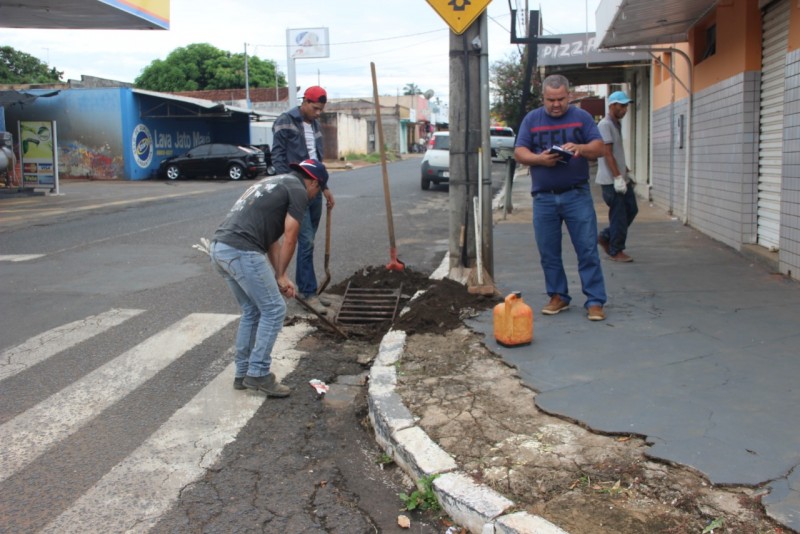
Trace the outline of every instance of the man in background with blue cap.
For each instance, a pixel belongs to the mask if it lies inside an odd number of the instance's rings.
[[[604,142],[603,156],[598,159],[598,168],[595,182],[601,186],[604,201],[609,208],[609,225],[598,234],[598,242],[610,259],[619,262],[630,262],[634,260],[625,253],[627,232],[638,212],[638,208],[634,190],[634,183],[629,174],[622,142],[621,121],[628,111],[628,107],[632,100],[622,91],[617,91],[608,96],[608,114],[597,124]]]

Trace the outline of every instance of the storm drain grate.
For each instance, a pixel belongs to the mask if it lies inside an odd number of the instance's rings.
[[[366,325],[386,321],[393,321],[397,311],[402,289],[402,283],[398,289],[378,289],[353,287],[348,283],[342,304],[336,318],[337,323],[345,325]]]

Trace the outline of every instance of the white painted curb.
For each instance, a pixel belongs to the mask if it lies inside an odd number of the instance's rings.
[[[406,340],[406,332],[392,330],[385,335],[369,375],[368,401],[369,417],[378,443],[408,475],[418,482],[423,476],[438,475],[433,484],[433,489],[443,509],[453,521],[473,534],[569,534],[563,530],[541,517],[523,512],[509,512],[515,508],[515,503],[485,485],[476,483],[471,477],[460,471],[454,459],[442,449],[420,428],[396,391],[397,377],[396,364],[401,360]],[[442,264],[449,264],[449,259],[446,255]]]

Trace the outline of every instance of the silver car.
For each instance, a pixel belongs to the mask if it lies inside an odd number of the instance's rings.
[[[449,132],[435,132],[426,151],[421,164],[421,188],[427,191],[432,183],[436,185],[449,182],[449,153],[450,147]]]

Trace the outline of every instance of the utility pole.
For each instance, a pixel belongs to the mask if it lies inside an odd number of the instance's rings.
[[[246,104],[248,111],[251,107],[250,93],[249,86],[249,68],[248,63],[247,44],[245,41],[244,46],[244,56],[245,74],[246,96]]]
[[[449,113],[450,137],[449,230],[450,273],[455,279],[464,278],[456,273],[464,273],[473,266],[476,256],[473,208],[473,199],[478,193],[478,149],[482,144],[480,69],[480,52],[487,39],[480,36],[481,24],[473,24],[460,34],[450,33],[449,50],[450,106]],[[480,17],[488,16],[483,12]],[[490,219],[486,224],[491,225]]]
[[[527,112],[527,105],[531,95],[532,76],[537,67],[538,57],[538,44],[561,44],[561,38],[545,38],[539,37],[541,30],[541,22],[539,11],[534,10],[529,12],[529,21],[527,27],[528,35],[524,38],[518,38],[516,30],[517,10],[511,10],[511,44],[526,44],[526,61],[522,84],[522,95],[518,111],[513,126],[514,131],[518,134],[521,123]],[[516,166],[516,160],[512,157],[506,161],[506,194],[504,212],[512,212],[511,193]]]
[[[527,44],[525,72],[523,74],[522,95],[514,129],[518,132],[519,126],[527,111],[526,107],[531,95],[532,76],[537,67],[538,57],[538,44],[561,44],[561,38],[545,38],[539,37],[541,30],[541,21],[539,11],[534,10],[529,12],[528,36],[524,38],[518,38],[516,32],[516,10],[511,10],[511,17],[512,21],[511,32],[511,44]]]

